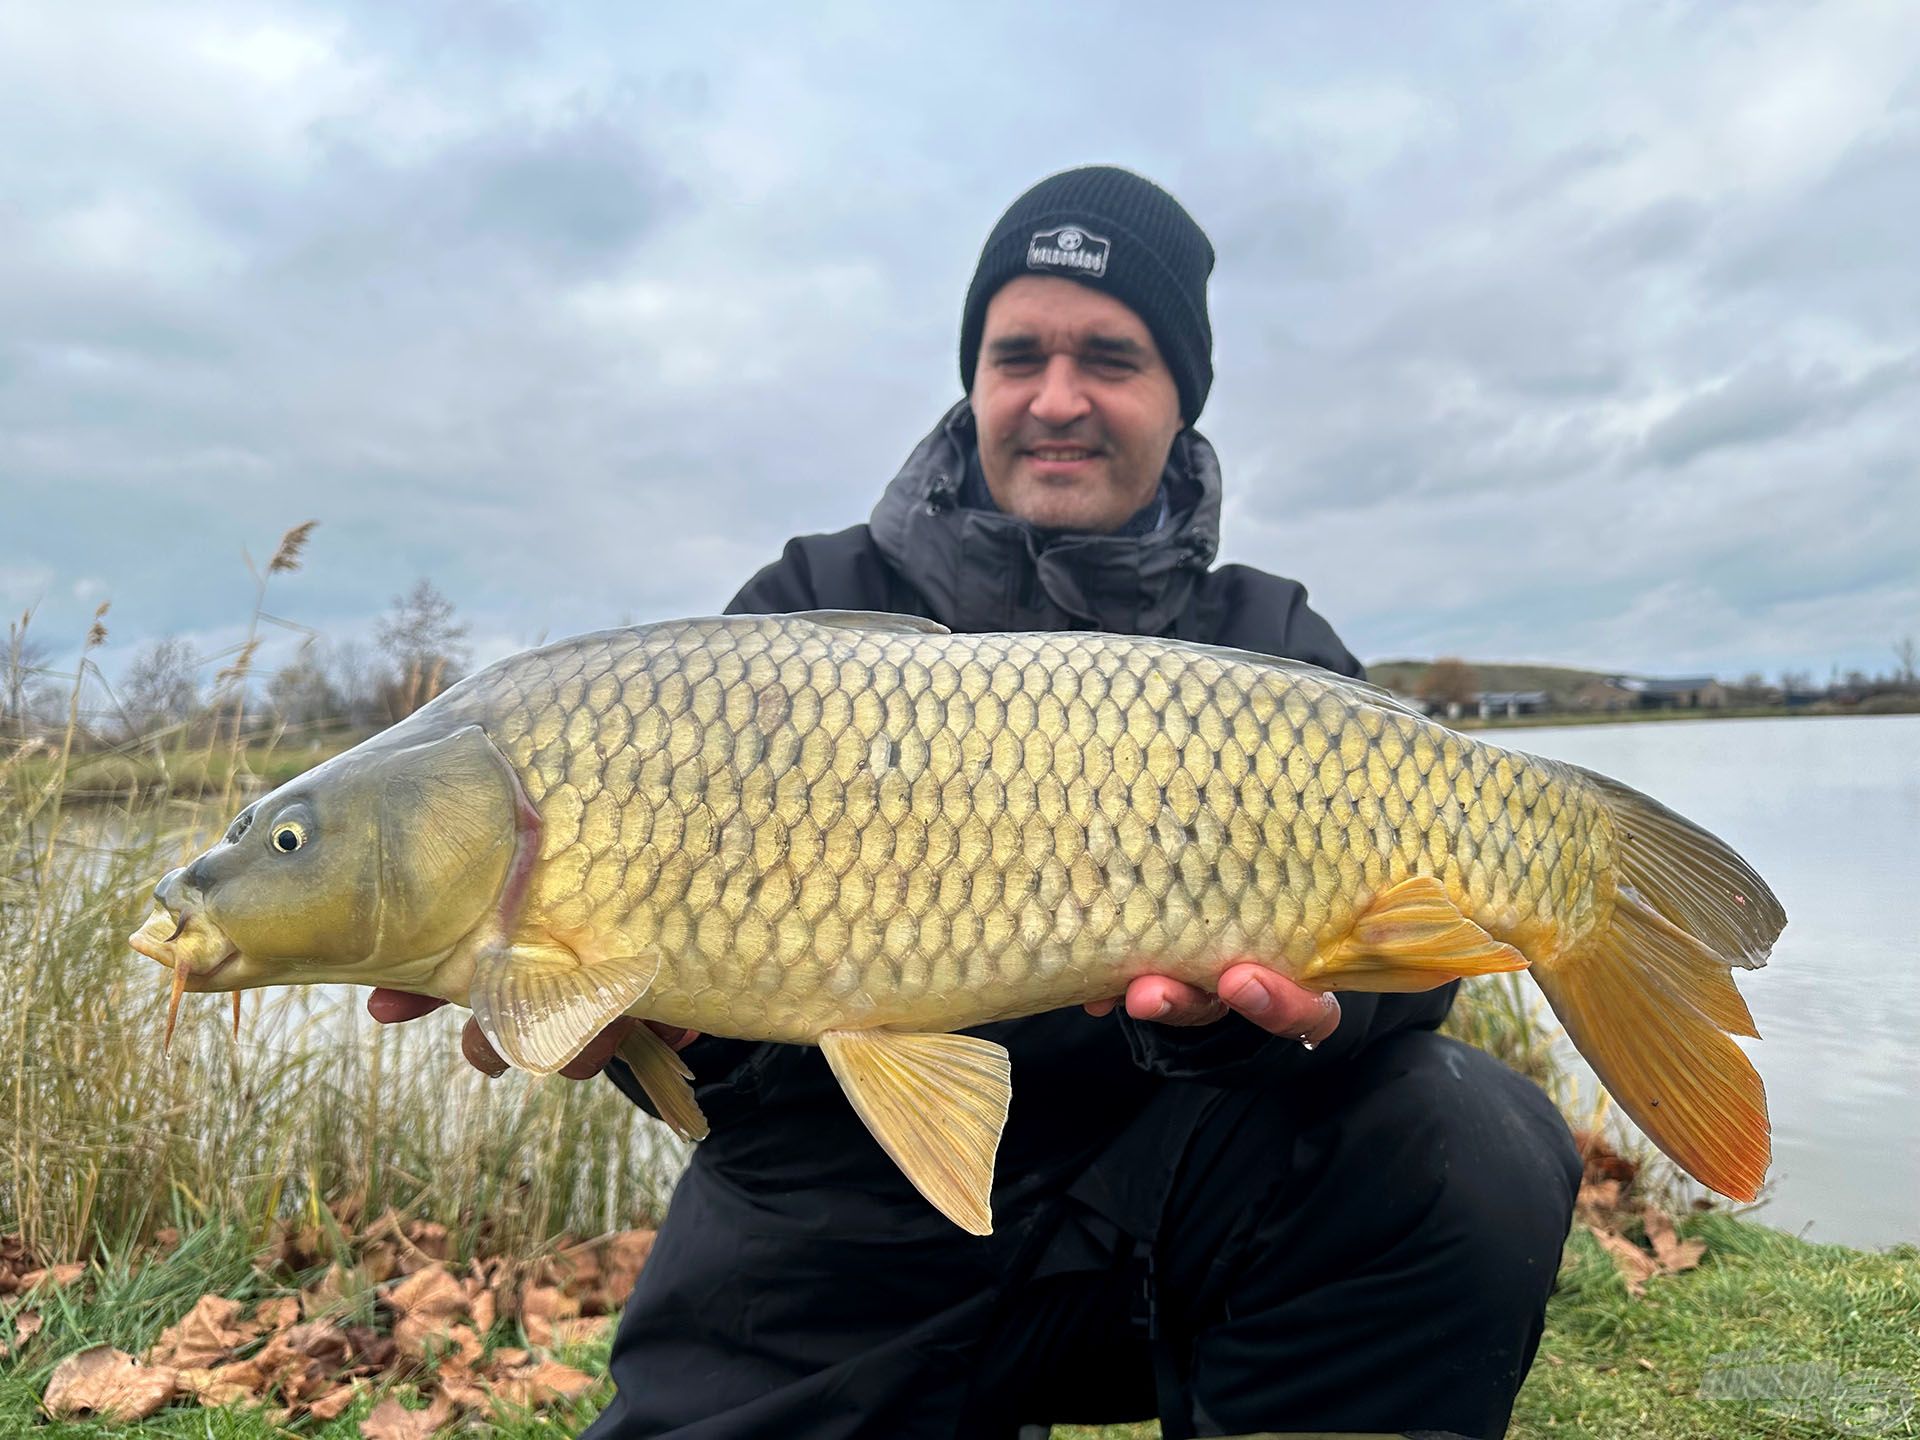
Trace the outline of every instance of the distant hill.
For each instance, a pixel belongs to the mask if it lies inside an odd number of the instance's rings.
[[[1482,691],[1544,691],[1548,696],[1550,709],[1561,710],[1572,708],[1574,695],[1582,686],[1616,672],[1600,672],[1546,665],[1468,660]],[[1422,660],[1387,660],[1367,665],[1370,681],[1403,694],[1414,695],[1421,678],[1433,662]]]

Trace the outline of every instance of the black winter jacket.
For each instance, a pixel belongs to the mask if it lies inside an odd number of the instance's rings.
[[[777,613],[818,609],[890,610],[933,618],[956,631],[1091,629],[1176,637],[1303,660],[1356,677],[1363,669],[1307,601],[1301,584],[1237,564],[1211,568],[1218,542],[1221,490],[1216,452],[1192,429],[1177,437],[1164,480],[1170,514],[1159,530],[1133,537],[1044,532],[999,512],[963,507],[956,502],[974,438],[971,410],[962,400],[912,453],[865,525],[796,539],[731,602],[729,613]],[[1013,1102],[998,1159],[995,1213],[1000,1219],[1060,1192],[1164,1079],[1193,1079],[1217,1086],[1270,1085],[1328,1070],[1392,1030],[1439,1025],[1455,991],[1452,986],[1415,996],[1344,994],[1342,1022],[1329,1041],[1312,1052],[1232,1016],[1211,1026],[1181,1029],[1066,1010],[981,1028],[1013,1055]],[[694,1166],[755,1194],[813,1188],[885,1225],[933,1213],[862,1128],[816,1049],[703,1037],[684,1052],[713,1132],[695,1151]],[[637,1103],[646,1103],[636,1083],[617,1063],[609,1073]]]

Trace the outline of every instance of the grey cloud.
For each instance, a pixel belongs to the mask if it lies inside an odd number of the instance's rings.
[[[1691,398],[1648,430],[1644,448],[1648,460],[1668,468],[1685,465],[1711,450],[1730,446],[1755,445],[1818,425],[1837,423],[1886,397],[1897,395],[1920,381],[1920,351],[1874,367],[1855,377],[1845,379],[1823,369],[1794,370],[1777,361],[1756,363]]]

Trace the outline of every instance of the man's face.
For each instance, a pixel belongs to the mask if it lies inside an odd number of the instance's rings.
[[[989,302],[971,395],[983,472],[994,503],[1002,510],[1040,527],[1105,533],[1116,529],[1152,499],[1181,423],[1178,390],[1144,321],[1121,301],[1069,279],[1024,275],[1001,288]]]

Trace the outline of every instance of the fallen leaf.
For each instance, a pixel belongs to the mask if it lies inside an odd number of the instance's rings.
[[[578,1317],[581,1303],[556,1287],[531,1285],[523,1290],[520,1301],[520,1318],[527,1337],[533,1345],[548,1346],[553,1343],[555,1321]]]
[[[557,1347],[567,1347],[591,1344],[601,1340],[613,1324],[613,1317],[608,1314],[555,1321],[552,1327],[552,1344]]]
[[[466,1323],[450,1323],[438,1318],[408,1318],[396,1322],[393,1339],[401,1354],[420,1362],[438,1364],[457,1363],[470,1367],[480,1360],[483,1348],[479,1335]]]
[[[26,1342],[39,1332],[43,1324],[42,1316],[37,1310],[25,1309],[12,1316],[12,1338],[10,1342],[0,1342],[0,1359],[6,1359],[9,1354],[24,1348]]]
[[[1655,1256],[1663,1270],[1669,1274],[1696,1268],[1707,1249],[1704,1241],[1696,1239],[1682,1241],[1677,1236],[1672,1219],[1659,1210],[1649,1207],[1642,1212],[1643,1225]]]
[[[76,1282],[84,1275],[86,1267],[85,1263],[76,1262],[51,1266],[19,1275],[19,1287],[23,1292],[42,1287],[51,1290],[64,1288]]]
[[[385,1294],[383,1302],[404,1319],[449,1322],[469,1317],[469,1297],[465,1287],[449,1271],[445,1265],[436,1262],[417,1270]]]
[[[301,1318],[300,1302],[298,1296],[281,1296],[262,1301],[256,1309],[253,1319],[258,1333],[285,1328],[298,1322]]]
[[[1638,1367],[1647,1372],[1657,1372],[1657,1367],[1653,1361],[1645,1357],[1637,1357],[1635,1362]]]
[[[47,1412],[54,1417],[96,1415],[123,1423],[149,1418],[177,1394],[177,1373],[169,1367],[142,1367],[127,1353],[101,1344],[62,1359],[49,1380],[42,1402]]]
[[[349,1384],[307,1402],[306,1408],[311,1415],[322,1421],[331,1421],[336,1419],[352,1406],[358,1396],[359,1388],[357,1384]]]
[[[207,1368],[226,1358],[260,1334],[259,1327],[237,1323],[242,1307],[239,1302],[211,1294],[202,1296],[185,1316],[162,1332],[146,1357],[148,1363],[169,1365],[184,1369]]]
[[[1629,1294],[1637,1298],[1643,1294],[1646,1280],[1658,1271],[1660,1265],[1654,1257],[1629,1240],[1615,1232],[1588,1226],[1595,1239],[1612,1258],[1624,1281]]]
[[[178,1371],[176,1377],[179,1393],[206,1407],[218,1408],[253,1396],[255,1392],[251,1380],[251,1372],[235,1366],[224,1366],[212,1368],[183,1368]]]
[[[452,1404],[443,1396],[437,1396],[424,1411],[408,1411],[396,1398],[390,1397],[382,1401],[360,1424],[362,1440],[428,1440],[453,1418]]]
[[[497,1398],[525,1410],[557,1401],[578,1399],[592,1388],[593,1379],[577,1369],[549,1359],[505,1369],[485,1379],[486,1387]]]

